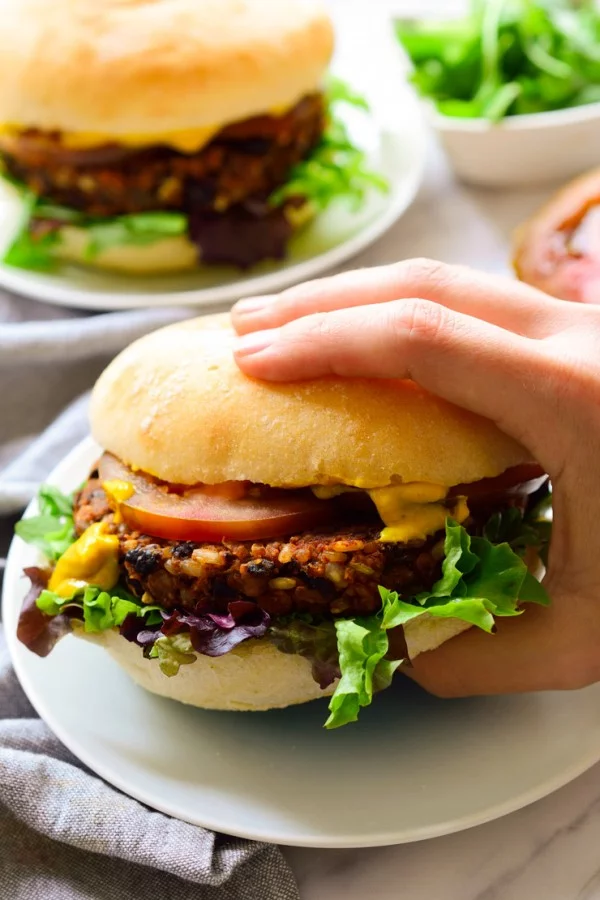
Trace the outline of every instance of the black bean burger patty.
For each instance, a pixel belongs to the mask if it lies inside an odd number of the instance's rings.
[[[430,587],[439,576],[443,545],[440,534],[421,543],[406,545],[378,542],[378,527],[345,525],[336,531],[302,534],[283,540],[211,543],[168,541],[129,531],[125,525],[115,525],[107,498],[98,478],[90,478],[76,499],[75,508],[76,531],[81,533],[94,522],[105,519],[119,536],[120,560],[128,588],[139,597],[168,609],[181,608],[198,612],[225,612],[229,602],[235,599],[251,599],[273,616],[299,612],[325,616],[363,615],[373,613],[382,607],[377,585],[386,586],[408,596]]]
[[[70,150],[61,143],[60,134],[27,130],[16,136],[0,138],[0,158],[9,174],[24,183],[38,195],[59,204],[99,217],[154,210],[181,210],[185,212],[222,212],[252,197],[263,198],[285,182],[291,168],[305,157],[318,142],[324,129],[325,115],[323,95],[316,93],[305,97],[285,115],[256,117],[225,127],[206,145],[195,153],[186,154],[166,146],[154,146],[136,150],[115,143],[88,150]]]

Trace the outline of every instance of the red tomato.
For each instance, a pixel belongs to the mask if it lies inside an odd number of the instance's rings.
[[[530,463],[510,468],[497,477],[482,479],[476,482],[457,485],[451,489],[450,496],[466,496],[470,504],[487,503],[497,501],[507,497],[526,497],[538,490],[547,479],[546,475],[538,464]]]
[[[228,482],[223,485],[186,487],[175,486],[173,491],[142,473],[135,473],[110,454],[105,453],[99,463],[100,476],[103,481],[120,480],[129,482],[134,487],[134,495],[120,504],[120,512],[128,527],[147,534],[172,540],[208,541],[264,539],[291,535],[333,522],[339,514],[334,503],[317,499],[308,489],[288,490],[254,486],[241,482]]]

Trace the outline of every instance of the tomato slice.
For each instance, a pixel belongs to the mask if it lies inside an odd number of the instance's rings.
[[[105,452],[99,463],[101,481],[120,481],[130,483],[134,494],[119,503],[120,514],[128,527],[146,534],[172,540],[209,541],[236,540],[243,541],[282,537],[345,521],[352,510],[345,501],[355,502],[354,497],[369,504],[358,503],[356,511],[362,513],[375,512],[365,493],[343,494],[335,500],[320,500],[308,489],[285,490],[244,482],[235,481],[214,485],[167,485],[141,472],[134,472],[111,454]],[[526,464],[508,470],[500,476],[456,486],[449,492],[449,496],[466,495],[470,504],[498,506],[509,497],[518,500],[536,491],[547,478],[542,469],[534,464]]]
[[[172,540],[208,541],[265,539],[291,535],[333,522],[339,517],[339,510],[333,501],[318,500],[309,489],[289,490],[277,489],[240,482],[233,482],[212,486],[167,486],[142,473],[132,471],[111,454],[105,453],[98,464],[102,481],[120,480],[130,483],[134,490],[133,496],[119,503],[120,514],[128,526],[143,533]]]
[[[470,505],[493,503],[508,498],[524,498],[534,493],[544,484],[548,477],[537,463],[529,463],[510,468],[500,475],[492,478],[485,478],[475,482],[458,485],[452,488],[449,492],[450,496],[466,496]]]

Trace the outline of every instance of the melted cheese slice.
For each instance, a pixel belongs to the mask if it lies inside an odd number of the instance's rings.
[[[367,492],[373,501],[385,526],[381,533],[379,540],[383,542],[405,543],[416,540],[423,540],[430,535],[444,528],[446,518],[450,517],[461,523],[468,517],[469,512],[465,497],[455,497],[450,505],[445,501],[449,490],[445,486],[428,483],[414,482],[368,490]],[[359,490],[354,487],[342,485],[313,486],[313,493],[320,499],[329,499],[343,493]]]
[[[61,143],[65,148],[75,150],[87,150],[111,143],[116,143],[131,148],[159,145],[166,145],[185,153],[195,153],[208,143],[221,128],[221,126],[199,128],[183,130],[160,134],[135,134],[115,135],[86,132],[77,133],[61,132]],[[0,137],[18,138],[24,129],[14,126],[6,125],[0,127]]]
[[[164,133],[138,134],[122,134],[118,135],[106,133],[82,132],[78,133],[70,132],[60,132],[61,143],[65,148],[75,150],[87,150],[102,146],[109,143],[114,143],[133,148],[160,145],[166,145],[184,153],[195,153],[204,147],[227,123],[215,124],[217,125],[178,130]],[[25,129],[21,126],[11,125],[0,125],[0,137],[18,138]],[[279,107],[267,111],[263,114],[274,117],[283,116],[289,111],[290,107]]]

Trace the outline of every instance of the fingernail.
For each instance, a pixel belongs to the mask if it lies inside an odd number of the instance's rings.
[[[235,304],[235,311],[244,315],[256,313],[261,311],[272,302],[272,296],[258,296],[249,298],[242,299]]]
[[[251,333],[237,338],[234,345],[234,353],[238,356],[249,356],[260,352],[272,345],[276,337],[277,330],[273,329]]]

